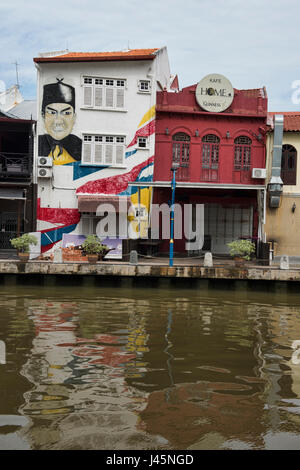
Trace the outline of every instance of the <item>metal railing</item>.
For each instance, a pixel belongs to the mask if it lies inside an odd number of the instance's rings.
[[[18,234],[17,230],[13,230],[15,231],[0,231],[0,249],[10,250],[14,250],[14,249],[11,244],[10,241],[12,239],[20,236],[23,235],[23,232],[19,232]]]
[[[17,177],[22,178],[30,177],[32,173],[32,158],[30,154],[22,153],[14,153],[0,152],[0,177],[11,178]]]

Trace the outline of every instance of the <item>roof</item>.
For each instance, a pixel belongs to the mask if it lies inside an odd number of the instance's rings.
[[[268,125],[270,125],[273,129],[274,125],[274,116],[275,114],[279,114],[284,116],[284,131],[289,132],[299,132],[300,130],[300,112],[297,112],[293,111],[291,112],[269,112],[268,115]]]
[[[37,118],[37,105],[35,100],[25,100],[12,108],[11,107],[10,113],[15,117],[21,119],[25,119],[36,120]]]
[[[214,115],[247,116],[252,116],[266,120],[267,112],[267,93],[265,87],[256,89],[239,90],[234,88],[234,98],[230,106],[223,113],[210,112],[206,111],[200,107],[195,96],[196,92],[197,84],[195,84],[184,88],[180,91],[176,93],[172,92],[162,91],[157,93],[157,101],[156,110],[159,112],[168,112],[181,113]]]
[[[108,61],[131,60],[153,60],[160,48],[153,48],[151,49],[134,49],[122,51],[100,52],[69,52],[65,54],[62,54],[47,56],[46,55],[34,58],[34,62],[38,63],[45,62],[78,62],[101,61]]]

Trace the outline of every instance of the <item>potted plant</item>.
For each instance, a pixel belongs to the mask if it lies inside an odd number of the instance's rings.
[[[244,265],[246,260],[250,261],[251,257],[251,253],[252,255],[255,251],[255,244],[249,240],[243,239],[239,239],[226,244],[230,250],[230,255],[234,258],[236,266],[240,266]]]
[[[32,234],[26,233],[19,237],[10,240],[11,245],[16,249],[17,249],[18,253],[19,259],[24,262],[28,261],[30,255],[29,250],[30,252],[30,245],[37,245],[38,242],[36,237]]]
[[[107,250],[107,246],[103,244],[102,243],[100,239],[95,235],[88,235],[84,242],[82,244],[83,251],[85,252],[87,256],[90,263],[95,264],[98,260],[101,255]]]

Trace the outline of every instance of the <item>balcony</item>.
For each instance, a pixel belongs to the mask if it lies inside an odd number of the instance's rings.
[[[32,158],[30,154],[20,153],[6,153],[0,152],[0,180],[7,179],[11,180],[15,179],[17,180],[28,179],[31,177],[32,171]]]

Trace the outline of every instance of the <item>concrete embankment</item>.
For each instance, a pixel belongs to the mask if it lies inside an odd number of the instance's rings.
[[[84,263],[72,263],[74,262],[57,263],[41,261],[31,261],[24,263],[14,260],[4,260],[0,262],[0,275],[21,275],[25,276],[36,275],[44,276],[51,275],[59,276],[63,275],[82,276],[123,277],[151,278],[202,279],[265,281],[281,281],[300,282],[300,268],[293,268],[286,270],[282,270],[275,266],[262,266],[250,265],[242,268],[238,268],[231,264],[218,265],[210,268],[198,265],[176,265],[170,268],[167,264],[149,263],[145,262],[134,265],[122,262],[100,262],[95,265]]]

